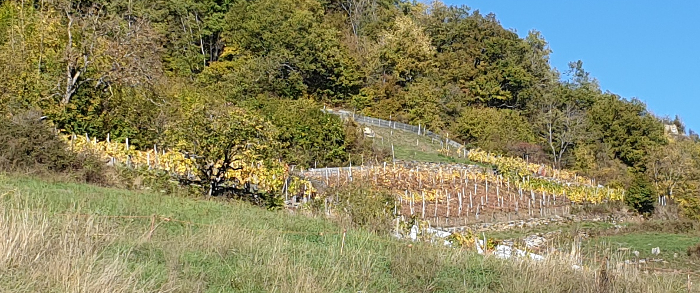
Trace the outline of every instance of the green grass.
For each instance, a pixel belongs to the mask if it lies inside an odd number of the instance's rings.
[[[504,262],[489,257],[485,258],[470,251],[443,247],[425,243],[410,243],[371,233],[361,229],[348,229],[342,246],[342,227],[327,220],[292,214],[286,211],[269,211],[238,202],[210,201],[145,192],[135,192],[77,184],[45,181],[23,177],[0,176],[0,234],[6,237],[0,246],[0,291],[5,292],[334,292],[551,292],[551,287],[563,292],[596,292],[595,277],[589,271],[573,271],[567,264],[552,263],[544,266],[518,262]],[[650,288],[656,292],[683,292],[683,279],[672,276],[638,276],[638,279],[617,278],[608,292],[640,292]],[[154,223],[149,216],[158,215]],[[125,219],[111,216],[132,216]]]
[[[607,251],[612,252],[616,252],[620,254],[620,259],[628,259],[634,261],[637,257],[631,252],[638,251],[640,259],[661,259],[665,262],[655,263],[653,267],[677,270],[692,271],[697,271],[700,267],[694,260],[687,256],[686,252],[689,247],[694,246],[700,242],[700,237],[691,235],[665,233],[659,232],[632,232],[616,235],[604,236],[592,238],[583,244],[583,249],[589,256],[595,253],[603,254]],[[660,250],[660,255],[652,255],[652,249],[659,246]]]
[[[478,164],[463,158],[457,157],[457,150],[452,147],[449,148],[453,152],[451,156],[447,156],[438,152],[441,148],[440,142],[429,137],[420,135],[414,133],[401,130],[393,130],[386,128],[367,126],[373,130],[378,135],[374,139],[374,144],[390,149],[393,143],[395,158],[400,160],[426,162],[460,163],[467,164]]]

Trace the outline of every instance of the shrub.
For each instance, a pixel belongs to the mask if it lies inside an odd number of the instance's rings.
[[[476,108],[468,107],[463,110],[453,127],[452,133],[456,133],[456,137],[461,140],[470,143],[490,152],[494,152],[505,153],[509,151],[509,146],[517,145],[523,142],[533,144],[536,140],[534,132],[524,116],[519,111],[513,110],[506,110],[490,108]]]
[[[376,163],[387,161],[391,159],[391,152],[389,149],[373,144],[372,140],[367,139],[364,135],[362,127],[352,121],[347,121],[345,124],[345,143],[344,147],[348,153],[350,162],[354,165],[358,166],[365,163],[374,161]]]
[[[97,156],[87,152],[79,154],[71,151],[66,143],[58,137],[56,132],[49,122],[45,121],[38,111],[28,111],[7,117],[0,117],[0,169],[7,172],[44,173],[67,173],[79,181],[91,183],[106,184],[105,165]]]
[[[696,258],[700,258],[700,243],[696,244],[696,245],[688,247],[687,251],[687,255],[690,257]]]
[[[632,208],[641,214],[650,215],[654,210],[655,196],[655,192],[650,182],[639,174],[633,181],[631,185],[625,198],[625,203]]]
[[[277,133],[276,140],[280,143],[279,154],[286,163],[306,168],[315,166],[319,167],[328,166],[347,166],[349,159],[354,164],[358,164],[363,160],[368,161],[376,159],[383,160],[389,157],[388,153],[375,148],[370,140],[365,139],[360,127],[351,122],[344,123],[338,116],[324,113],[320,105],[310,99],[284,100],[268,98],[259,98],[259,99],[243,102],[242,106],[256,110],[279,129],[284,130]]]
[[[395,199],[389,190],[384,190],[372,189],[370,184],[357,181],[352,184],[331,190],[327,194],[330,199],[331,204],[330,209],[340,216],[342,221],[349,221],[352,225],[362,227],[375,232],[385,232],[390,230]]]

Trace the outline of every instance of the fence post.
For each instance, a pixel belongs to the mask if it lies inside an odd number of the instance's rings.
[[[425,217],[425,196],[424,191],[421,191],[422,201],[422,212],[421,216],[423,220]]]
[[[154,145],[154,164],[157,169],[159,165],[158,156],[157,146],[155,143]]]
[[[344,229],[343,232],[342,236],[341,245],[340,254],[342,255],[343,253],[345,242],[346,235],[347,229]]]

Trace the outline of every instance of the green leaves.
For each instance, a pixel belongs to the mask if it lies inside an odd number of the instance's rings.
[[[510,110],[504,110],[489,108],[466,108],[461,114],[455,125],[455,129],[458,137],[468,143],[490,151],[505,153],[512,147],[522,142],[528,143],[534,142],[535,138],[530,125],[525,118],[518,111]]]
[[[597,100],[588,113],[588,118],[590,122],[589,131],[610,147],[613,156],[619,159],[630,167],[643,172],[645,167],[646,154],[650,147],[664,143],[666,139],[663,135],[663,127],[659,120],[648,112],[645,105],[640,101],[635,99],[627,101],[614,94],[605,94]]]
[[[276,129],[260,117],[238,108],[219,105],[212,105],[194,104],[178,123],[170,126],[168,133],[171,142],[174,148],[185,153],[194,160],[197,171],[198,182],[204,186],[208,195],[223,195],[241,188],[239,185],[243,178],[230,178],[230,171],[245,170],[263,162],[271,163],[276,145],[275,139]],[[194,181],[185,177],[184,181]]]
[[[228,26],[224,34],[228,45],[238,47],[254,58],[266,59],[271,66],[264,76],[271,76],[271,79],[262,78],[271,83],[265,90],[281,96],[296,98],[308,93],[329,101],[344,100],[359,91],[359,76],[356,72],[356,65],[340,45],[338,32],[322,23],[323,10],[318,2],[309,0],[301,1],[283,1],[264,0],[252,2],[243,1],[233,6],[227,15]]]
[[[653,186],[649,183],[647,179],[641,176],[637,176],[634,180],[629,188],[626,196],[625,197],[625,203],[634,209],[641,214],[650,215],[654,210],[654,204],[656,199],[656,195],[654,191]]]

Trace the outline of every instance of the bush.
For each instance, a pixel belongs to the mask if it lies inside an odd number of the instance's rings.
[[[59,138],[50,123],[46,122],[37,111],[28,111],[8,117],[0,117],[0,169],[6,172],[47,173],[63,173],[70,174],[72,178],[84,182],[102,184],[106,184],[105,164],[97,157],[89,153],[77,154],[69,150],[69,146]]]
[[[345,148],[349,155],[349,162],[356,166],[369,162],[369,163],[373,162],[377,163],[388,161],[391,159],[391,152],[389,149],[373,144],[373,141],[366,138],[362,129],[364,128],[352,121],[347,121],[345,124]]]
[[[463,110],[452,129],[452,133],[456,134],[457,139],[470,143],[490,152],[507,153],[512,150],[512,146],[524,143],[529,144],[534,144],[536,140],[535,134],[526,119],[519,111],[513,110],[506,110],[491,108],[476,108],[468,107]]]
[[[330,209],[340,216],[341,221],[348,221],[354,226],[362,227],[375,232],[385,232],[390,230],[393,217],[393,211],[395,199],[389,190],[379,190],[370,188],[371,184],[357,181],[352,184],[331,190],[327,193],[331,203]]]
[[[687,251],[687,255],[690,257],[695,258],[700,258],[700,243],[697,244],[689,247],[688,247]]]
[[[338,116],[324,113],[320,105],[310,99],[286,100],[262,98],[241,103],[242,106],[256,110],[280,130],[285,130],[277,132],[276,140],[280,143],[279,154],[286,163],[306,168],[315,166],[319,167],[334,166],[347,166],[349,161],[356,165],[363,160],[368,161],[376,159],[381,161],[389,157],[389,153],[374,148],[371,141],[365,138],[360,127],[351,122],[345,123]]]
[[[655,196],[655,192],[650,182],[639,174],[634,180],[631,185],[625,198],[625,203],[639,213],[646,215],[650,215],[654,210]]]

